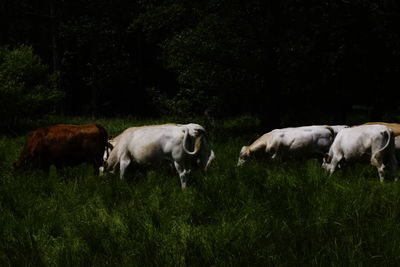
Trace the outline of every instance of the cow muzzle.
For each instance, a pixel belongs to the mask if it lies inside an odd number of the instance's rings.
[[[245,159],[239,157],[237,164],[237,167],[240,167],[246,162]]]

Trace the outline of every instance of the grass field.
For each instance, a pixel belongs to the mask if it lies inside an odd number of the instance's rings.
[[[131,179],[121,180],[116,176],[96,177],[90,167],[85,165],[68,169],[59,177],[52,168],[49,177],[38,171],[14,174],[11,165],[17,158],[25,139],[25,135],[12,136],[2,135],[0,140],[0,266],[149,266],[153,265],[162,266],[294,266],[298,265],[337,266],[363,266],[367,265],[398,266],[400,262],[400,184],[392,182],[380,183],[376,169],[368,166],[357,165],[338,172],[331,177],[325,175],[317,161],[312,160],[302,163],[269,163],[253,161],[241,168],[235,167],[239,150],[242,145],[250,143],[258,135],[241,129],[251,129],[252,125],[245,118],[223,122],[218,129],[210,125],[212,147],[217,155],[210,173],[204,176],[198,172],[191,173],[187,190],[181,190],[178,176],[163,170],[154,170]],[[167,120],[141,121],[133,118],[98,120],[113,136],[129,126],[152,123],[161,123]],[[64,119],[69,123],[84,123],[91,120],[82,118]],[[62,122],[60,118],[53,118],[48,123]]]

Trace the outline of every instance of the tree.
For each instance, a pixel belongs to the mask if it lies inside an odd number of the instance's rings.
[[[275,4],[265,4],[261,1],[187,1],[180,1],[161,1],[156,5],[147,4],[143,7],[144,11],[132,25],[143,29],[149,41],[157,42],[164,53],[162,58],[166,68],[172,70],[176,73],[180,88],[176,96],[186,95],[189,103],[198,98],[206,96],[202,101],[195,101],[196,105],[190,107],[199,114],[209,109],[213,109],[220,114],[236,114],[244,112],[251,112],[259,114],[270,113],[262,118],[271,122],[270,128],[280,122],[271,118],[279,118],[278,105],[280,101],[278,79],[276,74],[277,64],[275,52],[276,38],[276,19],[279,6]],[[268,95],[272,99],[264,99]],[[271,106],[266,110],[265,105]]]
[[[396,112],[400,69],[400,33],[397,26],[400,12],[400,2],[389,0],[378,1],[358,0],[350,1],[262,0],[160,0],[138,1],[119,0],[35,1],[19,0],[0,3],[0,29],[5,33],[0,36],[0,44],[30,44],[48,65],[55,66],[57,51],[48,48],[56,43],[59,56],[62,88],[66,94],[66,114],[109,114],[162,115],[166,113],[180,115],[216,114],[221,117],[246,113],[254,114],[262,119],[264,129],[288,125],[319,123],[345,123],[349,113],[355,105],[364,106],[373,111],[374,119],[380,119],[389,112]],[[52,16],[36,14],[56,14],[57,20]]]
[[[7,123],[15,121],[35,118],[54,110],[54,105],[63,95],[54,88],[55,74],[49,74],[48,66],[42,63],[41,59],[33,53],[32,47],[23,45],[13,49],[5,47],[0,47],[0,107],[0,117],[3,123]]]

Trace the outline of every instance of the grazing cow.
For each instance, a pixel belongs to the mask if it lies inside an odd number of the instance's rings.
[[[198,164],[200,168],[206,171],[214,158],[214,152],[210,149],[207,141],[205,129],[200,125],[191,123],[185,125],[173,124],[155,125],[129,128],[119,135],[118,139],[105,164],[105,170],[113,173],[119,164],[120,170],[120,178],[123,179],[126,173],[127,167],[132,164],[145,165],[150,165],[165,160],[172,162],[180,177],[182,189],[186,187],[186,177],[192,169],[193,165]]]
[[[240,152],[237,166],[241,166],[251,156],[259,152],[264,152],[273,159],[278,158],[306,158],[322,156],[327,152],[334,139],[335,133],[331,127],[327,126],[305,126],[301,127],[291,128],[276,129],[263,135],[255,141],[249,146],[243,146]]]
[[[379,125],[383,125],[389,127],[393,132],[395,136],[399,136],[400,134],[400,124],[398,123],[394,123],[378,122],[369,122],[362,125],[374,125],[378,124]]]
[[[103,127],[97,124],[90,124],[86,125],[57,125],[39,128],[30,133],[18,160],[14,164],[15,169],[28,168],[36,168],[48,171],[50,166],[53,165],[58,169],[67,166],[74,166],[83,163],[92,164],[96,171],[101,166],[104,152],[107,146],[107,132]]]
[[[343,163],[351,161],[357,161],[368,158],[373,166],[377,167],[381,183],[384,181],[385,175],[386,163],[393,175],[396,179],[397,161],[395,155],[395,138],[391,129],[383,125],[363,125],[355,127],[347,128],[340,131],[334,141],[329,151],[325,156],[323,162],[322,167],[332,174],[335,170],[337,166]]]

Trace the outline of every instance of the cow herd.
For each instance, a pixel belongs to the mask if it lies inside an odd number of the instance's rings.
[[[15,169],[33,168],[48,171],[52,164],[58,169],[69,166],[73,166],[84,163],[91,164],[94,168],[101,175],[118,171],[121,179],[126,177],[129,169],[134,169],[139,166],[152,166],[160,163],[169,162],[179,175],[182,188],[187,186],[187,175],[196,167],[206,172],[216,156],[210,146],[205,128],[198,124],[167,124],[130,127],[114,138],[109,139],[107,132],[103,127],[97,124],[79,125],[56,125],[37,129],[30,133],[18,159],[14,164]],[[392,123],[369,123],[351,127],[344,125],[320,125],[275,129],[263,135],[248,146],[243,146],[240,151],[237,166],[241,166],[250,158],[259,155],[275,160],[286,160],[316,158],[321,160],[323,168],[331,174],[338,168],[342,167],[351,162],[367,160],[378,169],[379,176],[381,183],[390,175],[397,181],[397,166],[396,151],[400,150],[400,124]]]

